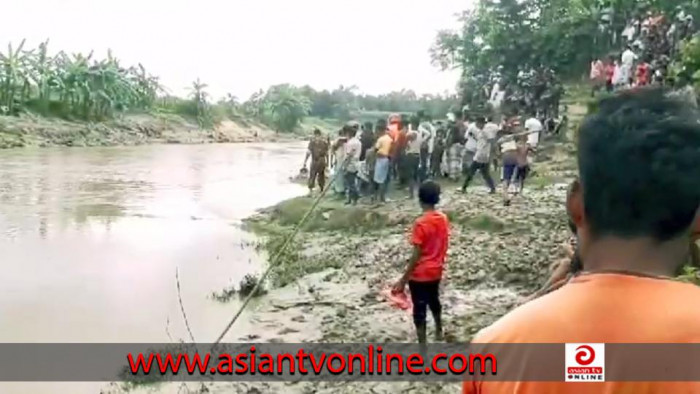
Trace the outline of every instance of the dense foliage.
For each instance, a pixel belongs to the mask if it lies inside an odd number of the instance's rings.
[[[486,93],[479,89],[495,78],[501,78],[506,85],[518,84],[518,75],[523,72],[552,72],[561,79],[579,78],[586,75],[591,60],[620,52],[624,49],[622,32],[631,20],[653,14],[662,14],[671,22],[680,13],[693,16],[696,21],[700,19],[700,1],[696,0],[479,0],[474,8],[463,13],[460,18],[462,28],[458,31],[443,31],[439,33],[431,52],[434,63],[444,68],[457,68],[462,70],[461,92],[464,101],[469,102],[472,98],[483,100]]]
[[[426,94],[418,96],[413,90],[402,90],[380,95],[359,94],[356,87],[340,87],[331,91],[326,90],[317,91],[307,85],[299,90],[312,101],[311,115],[323,118],[335,118],[339,119],[362,118],[364,113],[370,113],[374,112],[385,113],[393,112],[412,113],[422,111],[434,117],[444,117],[451,107],[456,104],[456,97],[448,95],[436,95]]]
[[[48,41],[33,49],[26,49],[23,41],[19,46],[9,45],[6,53],[0,53],[0,115],[13,115],[28,112],[79,120],[103,120],[128,111],[154,111],[174,113],[196,119],[201,127],[210,128],[223,119],[245,116],[258,120],[281,132],[290,132],[296,129],[306,116],[344,120],[355,118],[374,121],[385,116],[390,112],[412,113],[422,111],[435,117],[443,117],[456,102],[456,97],[433,95],[419,96],[409,89],[378,96],[359,94],[356,87],[340,87],[331,91],[326,90],[318,91],[309,86],[299,87],[286,84],[272,86],[266,91],[260,90],[242,104],[232,93],[214,103],[207,91],[208,86],[198,79],[192,83],[188,97],[182,98],[165,94],[157,78],[147,73],[143,66],[123,67],[118,59],[109,53],[106,59],[95,59],[93,55],[58,53],[52,56],[48,51]]]
[[[422,112],[433,117],[444,117],[457,103],[457,98],[453,96],[427,95],[419,96],[411,90],[405,90],[377,96],[359,94],[356,87],[340,87],[332,91],[325,90],[318,91],[309,86],[297,87],[285,84],[270,87],[266,92],[261,90],[253,95],[239,107],[246,115],[260,119],[273,126],[279,131],[287,132],[293,130],[305,116],[309,115],[314,117],[344,120],[356,119],[362,121],[375,121],[395,112],[404,113],[411,113]]]
[[[62,52],[52,56],[47,52],[48,42],[42,43],[37,49],[25,49],[23,41],[15,49],[10,43],[6,52],[0,54],[0,114],[16,114],[21,111],[32,110],[40,113],[74,117],[82,119],[100,119],[112,116],[116,112],[132,109],[147,109],[153,105],[160,90],[158,79],[148,74],[141,65],[127,68],[121,66],[120,61],[109,53],[107,58],[101,60],[93,59],[93,55],[74,54],[70,55]]]

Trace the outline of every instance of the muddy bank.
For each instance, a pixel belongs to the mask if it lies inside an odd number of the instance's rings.
[[[177,115],[169,114],[150,114],[128,115],[112,120],[101,122],[76,122],[27,114],[18,117],[0,116],[0,148],[64,146],[126,146],[159,143],[190,144],[225,142],[268,142],[287,141],[302,138],[298,135],[282,135],[257,122],[244,119],[223,121],[212,130],[201,129],[196,123]]]
[[[393,190],[390,196],[391,202],[383,206],[374,206],[364,202],[355,207],[346,206],[336,196],[327,196],[311,216],[267,282],[268,293],[254,302],[244,323],[238,322],[223,340],[227,342],[412,342],[416,340],[411,313],[393,308],[379,294],[400,276],[409,256],[408,235],[412,222],[421,213],[416,200],[406,200],[406,190]],[[544,282],[557,258],[563,256],[563,245],[569,237],[564,206],[567,183],[576,172],[570,144],[557,144],[556,148],[543,148],[533,176],[523,195],[514,199],[511,207],[504,207],[500,195],[489,195],[486,188],[477,181],[465,196],[457,192],[458,184],[444,182],[441,208],[451,219],[451,239],[445,277],[441,288],[446,342],[467,342],[478,331],[510,310]],[[384,383],[325,383],[232,383],[172,385],[160,385],[155,388],[138,388],[129,392],[256,393],[457,393],[461,387],[457,384],[431,384],[400,382]],[[313,198],[299,196],[262,211],[245,221],[246,226],[263,237],[261,249],[271,254],[313,203]],[[123,387],[112,387],[108,393],[122,393]],[[434,326],[429,322],[429,339]],[[236,313],[233,304],[230,313]]]
[[[257,306],[252,320],[256,331],[229,336],[228,342],[411,342],[416,340],[410,312],[392,308],[379,293],[400,276],[410,252],[407,242],[407,233],[414,218],[420,213],[416,202],[403,199],[378,208],[368,206],[346,207],[336,200],[330,199],[323,203],[274,274],[270,284],[283,286],[273,289]],[[523,297],[541,285],[568,236],[563,208],[566,184],[533,188],[506,209],[497,196],[488,195],[485,187],[474,187],[467,196],[455,193],[456,185],[446,184],[442,208],[452,218],[452,236],[442,294],[447,342],[468,342],[479,329],[488,325],[520,302]],[[340,383],[256,384],[219,384],[209,387],[211,392],[346,393],[368,392],[373,393],[413,392],[418,393],[450,393],[459,391],[459,384],[427,384],[398,382],[357,384]],[[310,198],[302,197],[285,202],[250,219],[251,227],[269,236],[267,247],[272,249],[300,213],[313,202]],[[348,226],[338,229],[341,221]]]

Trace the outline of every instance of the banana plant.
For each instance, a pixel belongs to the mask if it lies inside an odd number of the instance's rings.
[[[85,119],[99,119],[111,117],[117,113],[137,109],[146,109],[151,107],[164,90],[157,77],[150,75],[141,64],[135,67],[123,67],[110,50],[104,60],[94,59],[92,52],[86,55],[79,53],[68,55],[61,51],[52,56],[48,51],[48,39],[33,50],[25,50],[24,40],[16,48],[10,43],[6,52],[0,54],[0,114],[14,114],[20,111],[37,111],[44,114],[49,114],[51,106],[61,108],[62,114]],[[200,86],[199,101],[206,101],[206,94],[203,90],[204,86]]]

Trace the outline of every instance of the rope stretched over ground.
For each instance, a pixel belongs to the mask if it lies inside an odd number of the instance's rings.
[[[314,201],[312,205],[285,240],[273,256],[268,267],[264,272],[254,288],[245,299],[243,303],[239,309],[216,340],[212,347],[212,351],[218,345],[234,324],[255,295],[269,274],[277,265],[280,258],[286,249],[313,212],[327,192],[332,186],[348,162],[348,159],[346,159],[331,179],[330,181]]]

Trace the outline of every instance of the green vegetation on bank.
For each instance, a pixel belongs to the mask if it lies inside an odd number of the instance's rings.
[[[461,70],[460,93],[462,104],[475,105],[488,99],[490,92],[483,89],[497,78],[512,91],[517,87],[532,90],[533,86],[523,86],[523,73],[534,72],[541,79],[547,79],[550,72],[562,81],[587,81],[591,60],[611,56],[618,57],[625,48],[622,32],[627,26],[644,22],[650,15],[662,17],[667,26],[674,25],[674,33],[665,38],[664,45],[648,41],[639,56],[668,64],[666,76],[677,84],[693,83],[696,88],[700,88],[700,38],[695,36],[697,23],[700,19],[700,3],[693,0],[567,0],[553,1],[531,0],[479,0],[472,9],[463,12],[460,18],[461,28],[457,30],[445,30],[439,33],[431,50],[433,62],[443,68],[455,68]],[[693,18],[695,25],[691,27],[690,34],[680,33],[688,16]]]
[[[148,73],[144,65],[126,66],[110,51],[105,59],[98,59],[93,54],[50,52],[48,40],[35,48],[29,48],[23,41],[18,45],[9,44],[6,50],[0,53],[0,117],[30,117],[28,122],[18,122],[11,119],[0,120],[0,147],[15,147],[31,145],[108,145],[122,142],[137,143],[158,138],[160,133],[141,133],[141,125],[132,129],[133,133],[119,133],[127,128],[123,118],[136,115],[156,117],[152,122],[163,126],[147,125],[146,129],[185,129],[215,130],[224,122],[231,121],[243,128],[262,125],[278,133],[306,133],[315,128],[329,131],[339,128],[342,123],[353,118],[372,121],[385,117],[389,112],[415,112],[421,110],[436,116],[444,116],[457,97],[434,95],[417,96],[414,92],[407,90],[376,96],[358,94],[355,87],[318,91],[308,86],[301,87],[285,84],[271,86],[266,91],[260,90],[242,103],[232,92],[215,102],[209,93],[207,84],[199,78],[192,83],[186,98],[169,95],[156,76]],[[199,135],[200,140],[219,141],[217,135]],[[106,124],[110,127],[82,127],[86,123]],[[181,142],[197,140],[179,136],[169,140]],[[62,129],[81,129],[73,133],[53,129],[57,124]],[[40,118],[57,120],[43,122],[33,121]],[[222,141],[232,140],[226,136]],[[168,123],[174,119],[175,125]]]
[[[106,59],[94,59],[92,54],[68,54],[60,52],[53,56],[48,53],[48,41],[41,44],[36,49],[26,49],[24,41],[16,47],[9,43],[6,53],[0,53],[0,114],[15,115],[25,111],[29,111],[44,115],[86,120],[100,120],[113,117],[116,113],[135,109],[144,110],[152,107],[161,89],[157,79],[146,72],[143,66],[123,67],[118,59],[110,52]]]

